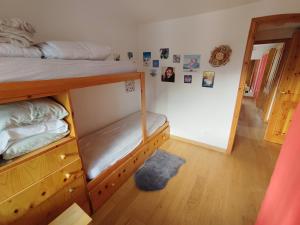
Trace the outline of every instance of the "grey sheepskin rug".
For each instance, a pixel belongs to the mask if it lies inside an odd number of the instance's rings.
[[[135,179],[136,185],[140,190],[147,191],[154,191],[163,189],[167,184],[170,178],[176,175],[179,169],[185,162],[185,160],[177,156],[161,150],[157,150],[145,163],[135,174]]]

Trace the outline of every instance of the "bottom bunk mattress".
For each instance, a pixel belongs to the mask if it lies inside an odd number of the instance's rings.
[[[103,171],[133,151],[142,141],[141,112],[136,112],[110,125],[80,139],[79,142],[82,159],[86,170],[88,179],[92,180],[96,177]],[[167,121],[166,117],[163,115],[150,112],[147,112],[147,127],[148,135],[151,135]]]

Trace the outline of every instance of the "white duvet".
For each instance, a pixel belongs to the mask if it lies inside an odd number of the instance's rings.
[[[0,154],[2,154],[12,145],[18,142],[23,139],[33,136],[41,134],[49,133],[56,134],[60,134],[64,133],[68,131],[68,124],[63,120],[49,120],[51,121],[42,122],[35,124],[25,126],[17,127],[6,129],[0,132]]]
[[[19,47],[11,44],[5,43],[0,43],[0,57],[19,57],[36,58],[40,58],[42,57],[42,53],[37,47],[33,47],[33,46],[25,48],[23,47]]]

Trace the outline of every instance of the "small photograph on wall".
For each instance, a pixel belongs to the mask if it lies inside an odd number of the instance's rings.
[[[152,63],[152,67],[155,68],[159,68],[159,60],[153,60]]]
[[[192,82],[192,75],[184,75],[184,83],[188,83],[191,84]]]
[[[120,61],[120,56],[121,58],[120,54],[116,53],[115,54],[114,52],[113,57],[115,61]]]
[[[143,65],[145,66],[149,66],[151,62],[151,52],[143,52]]]
[[[128,80],[130,81],[125,81],[125,89],[127,93],[132,92],[136,91],[135,90],[135,81],[133,80]]]
[[[128,52],[127,55],[129,60],[132,60],[133,58],[133,52]]]
[[[162,72],[161,81],[164,82],[175,82],[175,68],[173,67],[162,67]]]
[[[180,63],[181,59],[181,55],[177,54],[174,54],[173,57],[173,63]]]
[[[214,82],[215,72],[211,71],[205,71],[203,72],[203,76],[202,87],[204,87],[213,88],[214,84]]]
[[[150,73],[151,76],[154,77],[158,74],[158,69],[156,68],[151,68]]]
[[[160,51],[160,58],[163,59],[168,59],[169,57],[169,48],[161,48]]]
[[[197,72],[200,68],[200,55],[184,55],[183,62],[183,70],[189,72]]]

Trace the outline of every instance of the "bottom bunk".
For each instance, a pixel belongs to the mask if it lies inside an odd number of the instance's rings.
[[[106,200],[143,164],[146,159],[150,157],[157,148],[165,141],[169,138],[169,125],[165,116],[159,114],[148,112],[147,115],[147,130],[149,137],[146,142],[142,142],[141,112],[136,112],[90,135],[83,137],[79,142],[81,155],[88,179],[89,179],[88,186],[89,196],[91,201],[92,207],[94,211],[101,207]]]

